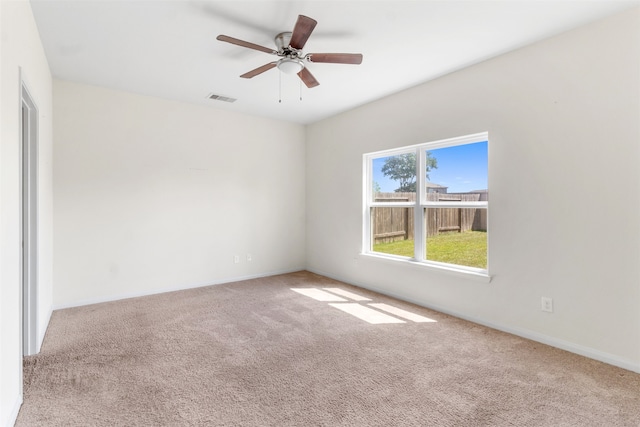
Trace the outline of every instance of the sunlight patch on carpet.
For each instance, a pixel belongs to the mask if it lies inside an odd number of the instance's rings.
[[[339,304],[331,303],[328,305],[341,310],[354,316],[371,324],[407,323],[405,321],[388,315],[356,303],[345,303]]]
[[[329,302],[346,302],[347,300],[338,296],[332,294],[315,288],[291,288],[291,290],[306,296],[314,299],[318,301]]]
[[[371,324],[398,324],[410,322],[421,323],[437,323],[437,321],[384,303],[364,303],[373,299],[371,299],[340,288],[323,288],[323,290],[316,288],[289,288],[298,293],[311,298],[317,301],[326,302],[331,306],[354,316]],[[348,298],[357,302],[353,303],[341,297]]]
[[[340,288],[323,288],[324,290],[350,299],[356,301],[371,301],[371,299],[366,297],[361,296],[352,292],[344,290]]]
[[[376,308],[414,322],[422,323],[431,322],[436,322],[438,321],[422,316],[418,315],[402,309],[400,309],[390,305],[382,303],[372,303],[368,305],[375,308]]]

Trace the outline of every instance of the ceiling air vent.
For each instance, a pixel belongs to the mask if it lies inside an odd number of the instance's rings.
[[[236,101],[237,99],[220,95],[215,94],[211,93],[213,94],[208,95],[208,99],[226,102],[232,103]]]

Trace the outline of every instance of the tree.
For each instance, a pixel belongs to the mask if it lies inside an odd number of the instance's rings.
[[[396,192],[416,192],[416,153],[408,153],[406,154],[398,155],[387,158],[381,170],[384,175],[400,183],[400,187],[394,190]],[[429,178],[428,172],[437,168],[437,159],[431,156],[431,152],[427,152],[426,161],[426,178]]]

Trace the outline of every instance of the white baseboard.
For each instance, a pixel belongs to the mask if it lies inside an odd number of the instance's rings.
[[[39,329],[38,333],[39,333],[36,350],[36,353],[39,353],[45,337],[47,329],[48,329],[53,311],[53,307],[50,307],[47,313],[46,325],[44,329],[40,331]]]
[[[304,270],[304,266],[292,269],[273,271],[252,275],[233,277],[205,283],[182,285],[154,290],[114,295],[106,297],[83,300],[76,302],[65,304],[54,305],[53,310],[57,310],[82,306],[139,297],[184,290],[216,285],[254,279],[296,272]]]
[[[20,409],[23,402],[23,397],[22,395],[18,395],[11,412],[7,421],[6,427],[13,427],[15,424]]]
[[[494,329],[544,344],[586,357],[628,370],[633,372],[640,373],[640,364],[614,355],[581,345],[529,330],[496,323],[457,312],[435,305],[429,304],[401,295],[363,283],[356,283],[325,272],[307,268],[308,271],[356,286],[362,288],[405,301],[446,314]]]

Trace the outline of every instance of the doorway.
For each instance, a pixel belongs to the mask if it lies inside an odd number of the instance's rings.
[[[21,82],[21,211],[22,249],[21,256],[22,272],[22,345],[23,355],[31,355],[38,352],[37,302],[38,298],[38,110],[24,82]]]

